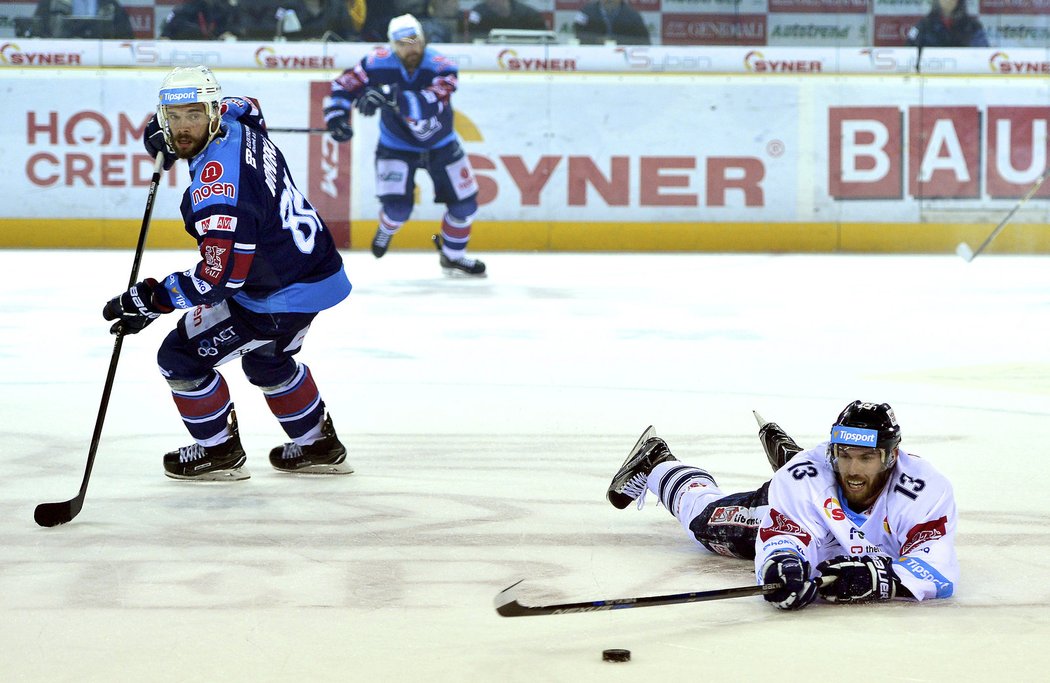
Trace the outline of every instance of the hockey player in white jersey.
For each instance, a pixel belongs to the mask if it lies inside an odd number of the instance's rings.
[[[853,401],[836,418],[829,440],[804,451],[774,423],[764,423],[759,435],[775,473],[772,479],[755,491],[726,495],[707,471],[679,462],[651,427],[644,432],[613,479],[607,492],[608,501],[621,510],[637,499],[641,508],[646,491],[652,491],[696,541],[712,552],[753,560],[758,583],[781,583],[783,588],[763,596],[780,609],[801,609],[819,597],[831,603],[883,601],[898,598],[921,600],[951,597],[959,572],[954,545],[957,516],[951,484],[931,464],[900,448],[900,428],[890,405]]]

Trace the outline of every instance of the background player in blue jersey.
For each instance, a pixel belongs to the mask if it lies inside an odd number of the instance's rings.
[[[316,314],[346,299],[351,288],[332,238],[322,219],[295,186],[282,154],[268,137],[258,104],[250,99],[222,98],[220,86],[209,69],[200,66],[176,68],[163,81],[157,113],[146,128],[145,146],[151,155],[164,154],[167,169],[179,158],[188,160],[191,182],[180,205],[186,231],[196,239],[202,260],[186,271],[171,273],[161,283],[149,277],[105,304],[104,318],[117,321],[112,330],[135,334],[165,312],[189,309],[158,350],[159,367],[170,387],[176,405],[195,443],[164,455],[163,466],[168,477],[191,480],[248,479],[235,413],[227,384],[215,367],[239,357],[248,380],[263,391],[267,403],[292,441],[270,450],[271,466],[285,472],[344,474],[352,472],[309,369],[294,359]]]
[[[378,227],[372,243],[372,252],[378,259],[386,253],[392,238],[409,218],[413,210],[414,176],[418,169],[425,169],[433,181],[436,201],[447,205],[439,236],[432,237],[440,253],[440,265],[450,274],[485,275],[486,267],[482,261],[465,256],[477,208],[478,181],[454,131],[454,113],[449,99],[458,86],[458,72],[456,66],[427,45],[420,23],[410,14],[391,19],[388,31],[390,47],[377,47],[357,65],[343,72],[332,84],[332,92],[325,109],[326,124],[334,139],[342,143],[351,139],[350,109],[355,105],[364,117],[380,112],[379,141],[376,152],[376,187],[381,206]]]

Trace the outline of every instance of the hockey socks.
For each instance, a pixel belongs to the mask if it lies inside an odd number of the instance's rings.
[[[441,249],[442,253],[452,261],[462,259],[470,238],[472,222],[472,217],[461,219],[446,212],[442,220],[441,231],[442,242]]]
[[[263,392],[269,408],[293,442],[305,446],[321,438],[322,434],[322,419],[324,415],[324,404],[308,367],[299,363],[296,372],[291,379],[281,385],[263,388]]]
[[[227,418],[232,408],[232,404],[228,386],[221,374],[214,371],[199,382],[171,381],[173,399],[186,427],[196,442],[205,447],[214,446],[227,440],[231,433],[227,426]]]
[[[667,510],[678,519],[687,531],[690,521],[704,510],[708,504],[724,495],[710,474],[699,468],[686,465],[678,461],[669,461],[658,464],[650,473],[647,482],[648,489],[656,495]]]

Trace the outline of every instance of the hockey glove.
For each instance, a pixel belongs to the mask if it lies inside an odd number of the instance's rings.
[[[763,565],[761,572],[764,583],[781,583],[781,587],[763,596],[766,601],[783,610],[795,610],[803,608],[817,597],[817,584],[809,579],[809,563],[795,554],[782,552],[770,556]]]
[[[368,86],[356,102],[356,106],[360,114],[367,117],[373,116],[380,108],[386,108],[397,111],[397,98],[396,91],[388,89],[386,93],[380,88]]]
[[[848,603],[891,600],[895,597],[897,580],[892,568],[892,563],[888,558],[879,556],[852,557],[843,555],[835,557],[819,564],[817,570],[825,578],[835,577],[830,583],[825,582],[819,589],[820,594],[824,599],[834,603]]]
[[[177,159],[175,151],[169,147],[159,124],[155,113],[150,119],[145,129],[143,140],[144,146],[146,150],[154,160],[158,154],[163,154],[163,169],[166,171],[172,167]]]
[[[325,111],[326,122],[326,126],[333,139],[337,142],[341,143],[349,141],[353,136],[353,130],[349,120],[349,112],[341,108],[331,108]]]
[[[134,285],[126,292],[111,299],[104,307],[103,316],[104,320],[117,320],[110,329],[110,334],[135,334],[146,327],[163,313],[169,312],[174,309],[165,309],[153,301],[153,292],[158,286],[157,281],[151,277]]]

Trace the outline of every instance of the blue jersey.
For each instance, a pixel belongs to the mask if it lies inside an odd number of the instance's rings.
[[[396,93],[397,111],[383,107],[380,122],[380,144],[390,148],[406,151],[424,151],[442,147],[458,140],[454,128],[454,113],[449,99],[458,86],[458,71],[454,64],[436,51],[427,47],[416,70],[410,75],[390,47],[377,47],[355,67],[345,71],[333,81],[330,105],[351,110],[354,101],[370,86],[375,87],[389,86],[392,93]]]
[[[294,184],[282,153],[269,139],[255,102],[238,98],[227,98],[222,105],[222,126],[219,134],[189,163],[192,182],[182,198],[181,211],[187,231],[197,240],[202,260],[186,272],[174,272],[165,279],[161,301],[179,309],[214,304],[229,298],[257,313],[280,312],[310,313],[329,308],[347,297],[351,288],[330,232],[318,214]]]

